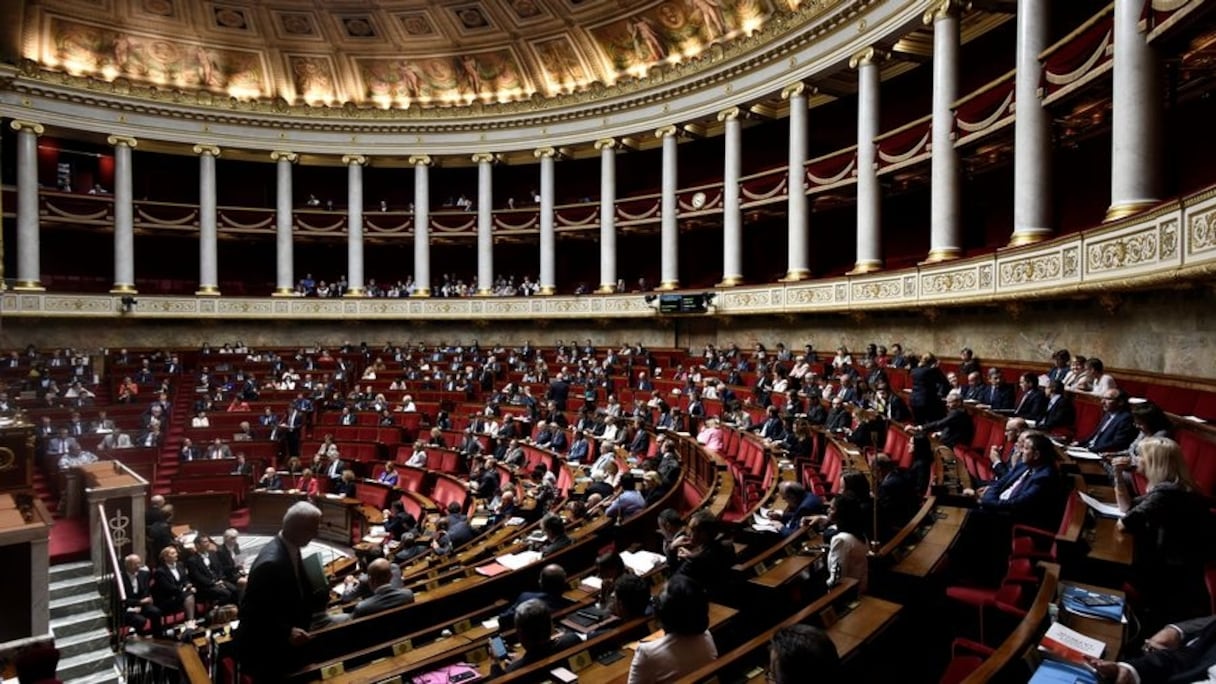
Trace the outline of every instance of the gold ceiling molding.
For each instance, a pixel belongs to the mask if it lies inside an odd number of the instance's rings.
[[[284,97],[249,99],[209,90],[141,82],[124,75],[109,79],[90,74],[74,75],[27,58],[7,88],[23,94],[83,103],[87,105],[238,125],[282,127],[301,130],[340,130],[354,132],[393,132],[395,122],[413,133],[464,131],[547,124],[605,115],[663,101],[730,81],[756,68],[778,60],[852,23],[868,10],[891,0],[818,0],[801,3],[795,11],[777,10],[758,30],[725,43],[714,43],[696,55],[675,63],[660,62],[639,78],[623,78],[610,85],[597,81],[576,92],[504,102],[473,102],[466,106],[387,108],[350,101],[331,105],[292,104]],[[524,115],[524,120],[505,118],[509,115]]]

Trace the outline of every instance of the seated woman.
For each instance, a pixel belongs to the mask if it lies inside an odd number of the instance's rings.
[[[829,576],[827,582],[828,587],[833,587],[845,578],[857,579],[859,592],[865,593],[868,579],[868,546],[866,541],[869,536],[867,532],[871,521],[866,511],[869,510],[861,498],[851,491],[846,491],[832,500],[828,516],[811,516],[804,519],[804,523],[816,528],[828,527],[824,532],[825,537],[830,536],[829,551],[827,560]]]
[[[703,588],[693,580],[683,576],[673,576],[659,595],[656,610],[664,634],[661,638],[638,644],[629,671],[628,684],[663,684],[676,681],[717,658],[717,649],[709,629],[709,599]]]
[[[395,487],[398,483],[399,476],[396,470],[395,464],[391,461],[386,462],[384,471],[379,476],[378,481],[385,484]]]
[[[326,433],[323,438],[323,442],[317,449],[315,456],[323,458],[330,459],[339,457],[339,449],[334,440],[332,433]]]
[[[414,444],[412,452],[405,465],[414,468],[421,468],[425,466],[427,458],[426,447],[425,443],[420,440]]]
[[[1172,438],[1172,425],[1169,418],[1162,409],[1150,401],[1136,405],[1131,409],[1132,421],[1138,432],[1128,448],[1124,451],[1103,455],[1110,458],[1109,469],[1113,477],[1115,468],[1123,466],[1123,479],[1127,480],[1130,486],[1136,483],[1129,471],[1138,467],[1140,463],[1140,445],[1148,437]]]
[[[301,473],[295,483],[294,490],[304,494],[309,497],[318,496],[320,484],[319,479],[314,477],[311,469],[305,468]]]
[[[356,498],[356,477],[353,470],[348,469],[343,471],[342,475],[333,493],[338,494],[346,498]]]
[[[155,606],[164,615],[169,616],[181,611],[185,613],[187,629],[195,627],[195,589],[191,583],[185,565],[179,562],[179,554],[176,546],[170,545],[161,550],[159,556],[160,562],[155,571],[152,586],[152,595]]]
[[[1118,529],[1134,536],[1136,545],[1133,566],[1134,584],[1142,600],[1141,623],[1147,635],[1168,623],[1208,614],[1209,599],[1204,582],[1204,564],[1213,558],[1213,550],[1216,546],[1212,516],[1204,497],[1197,489],[1184,460],[1180,446],[1169,438],[1149,437],[1140,442],[1140,469],[1147,480],[1146,495],[1133,499],[1123,474],[1127,465],[1116,466],[1116,499],[1125,516],[1118,522]]]

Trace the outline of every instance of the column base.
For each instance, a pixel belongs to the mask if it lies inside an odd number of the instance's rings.
[[[32,293],[37,292],[45,292],[46,288],[39,281],[33,280],[18,280],[12,288],[14,292],[28,292]]]
[[[734,287],[743,284],[743,278],[739,275],[731,275],[729,276],[724,276],[722,280],[716,284],[716,287]]]
[[[345,298],[362,298],[366,297],[366,292],[364,288],[349,288],[343,296]]]
[[[810,279],[811,275],[809,269],[794,269],[787,272],[786,276],[781,279],[782,282],[797,282]]]
[[[1157,200],[1139,200],[1114,204],[1109,207],[1103,220],[1104,223],[1113,222],[1134,215],[1154,206],[1160,202]]]
[[[417,288],[411,296],[417,298],[428,298],[431,296],[431,292],[429,288]]]
[[[930,251],[926,258],[921,264],[928,265],[954,260],[959,258],[961,251],[959,248],[941,248]]]
[[[1050,237],[1053,232],[1049,229],[1033,229],[1020,232],[1014,232],[1007,247],[1018,247],[1033,244],[1044,241]]]
[[[272,293],[271,297],[294,297],[295,293],[294,289],[290,288],[279,287]]]
[[[493,296],[493,290],[487,289],[480,289],[476,291],[476,296],[481,297],[488,297]]]
[[[845,275],[861,275],[876,272],[882,269],[883,266],[881,260],[867,260],[856,262],[854,268]]]
[[[679,282],[676,280],[669,280],[667,281],[663,281],[654,289],[661,291],[668,291],[675,290],[679,288]]]
[[[195,293],[196,296],[217,297],[222,295],[216,286],[201,286]]]
[[[556,294],[556,289],[552,286],[541,286],[538,291],[538,294],[544,296],[551,296]]]
[[[126,295],[137,294],[136,288],[130,284],[116,284],[109,290],[110,294],[117,294]]]
[[[612,294],[616,292],[616,287],[614,283],[606,283],[600,285],[595,291],[595,293],[600,294]]]

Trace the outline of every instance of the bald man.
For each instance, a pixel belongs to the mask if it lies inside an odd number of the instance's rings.
[[[392,577],[392,564],[386,559],[380,558],[371,562],[367,571],[368,584],[374,595],[359,602],[353,611],[352,618],[358,618],[377,613],[408,604],[413,603],[414,595],[410,590],[393,586]]]

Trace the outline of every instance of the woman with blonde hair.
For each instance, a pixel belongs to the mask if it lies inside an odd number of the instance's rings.
[[[1151,634],[1164,625],[1177,621],[1208,614],[1209,599],[1204,581],[1204,566],[1212,557],[1216,542],[1212,515],[1204,496],[1197,489],[1178,443],[1164,437],[1148,437],[1139,442],[1139,468],[1147,480],[1146,494],[1133,499],[1123,472],[1128,466],[1123,464],[1116,465],[1116,495],[1119,508],[1125,513],[1117,528],[1134,537],[1135,549],[1133,566],[1134,584],[1142,600],[1141,622],[1146,634]]]

